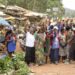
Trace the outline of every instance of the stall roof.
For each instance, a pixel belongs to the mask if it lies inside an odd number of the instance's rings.
[[[35,16],[38,17],[36,16],[43,17],[48,15],[46,14],[40,13],[34,12],[30,12],[24,15],[29,17],[31,16]]]
[[[16,18],[11,16],[10,16],[5,18],[7,20],[14,20]]]
[[[0,11],[0,16],[5,16],[6,14],[4,12]]]
[[[24,12],[29,11],[25,9],[16,5],[12,6],[7,6],[6,10],[7,9],[8,10],[19,11],[23,11]]]
[[[5,8],[5,5],[4,5],[0,3],[0,8]]]

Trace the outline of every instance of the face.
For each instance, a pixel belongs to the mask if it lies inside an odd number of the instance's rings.
[[[56,29],[54,29],[54,32],[58,32],[58,30]]]
[[[60,33],[64,34],[64,30]]]

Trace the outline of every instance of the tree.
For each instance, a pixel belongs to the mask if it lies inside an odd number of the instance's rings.
[[[60,11],[63,11],[63,6],[61,2],[61,0],[0,0],[0,4],[1,3],[5,4],[5,1],[8,1],[8,5],[16,5],[20,6],[29,10],[32,10],[38,12],[46,12],[46,9],[49,9],[47,8],[52,9],[54,7],[58,7]]]

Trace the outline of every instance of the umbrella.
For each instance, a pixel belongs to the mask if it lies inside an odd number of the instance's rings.
[[[0,17],[0,25],[6,26],[10,26],[10,23],[9,25],[8,20],[7,22],[4,18]]]

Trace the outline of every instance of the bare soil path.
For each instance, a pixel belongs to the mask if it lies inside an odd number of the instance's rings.
[[[30,67],[30,70],[36,74],[33,75],[75,75],[75,63],[73,64],[69,64],[59,63],[58,65],[50,64],[49,63],[41,66],[36,66]],[[17,51],[22,51],[20,47],[20,45],[21,44],[17,43]]]
[[[40,66],[35,66],[30,68],[33,73],[34,71],[35,75],[75,75],[75,64],[65,64],[61,63],[57,65],[52,64],[48,64]]]

